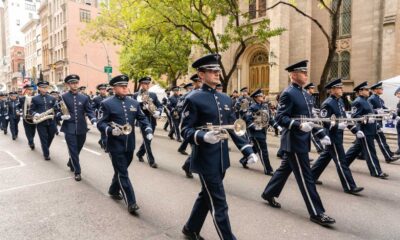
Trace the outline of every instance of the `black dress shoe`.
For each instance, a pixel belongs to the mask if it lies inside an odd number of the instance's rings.
[[[151,166],[150,167],[154,168],[158,168],[158,167],[157,163],[153,163],[149,165]]]
[[[322,185],[323,183],[323,182],[319,180],[315,180],[315,184],[318,185]]]
[[[134,214],[141,208],[135,203],[134,203],[128,206],[128,212],[132,214]]]
[[[81,181],[82,177],[81,179],[81,174],[75,174],[75,178],[74,176],[75,181]]]
[[[269,176],[273,176],[274,174],[274,172],[272,171],[267,171],[265,174]]]
[[[185,226],[184,226],[182,230],[182,233],[185,235],[186,239],[193,240],[204,240],[204,238],[199,235],[199,233],[191,231]]]
[[[375,177],[383,179],[387,179],[389,175],[385,173],[382,173],[376,176]]]
[[[12,140],[16,140],[16,137],[12,137]]]
[[[177,151],[183,155],[190,155],[184,150],[179,150]]]
[[[122,197],[121,193],[117,192],[119,193],[112,193],[108,192],[108,193],[112,199],[117,200],[123,200],[123,195]]]
[[[263,199],[268,202],[271,207],[276,208],[281,208],[281,204],[277,202],[276,202],[274,197],[268,197],[264,195],[264,193],[261,195],[262,199]]]
[[[140,156],[136,155],[139,161],[140,162],[144,162],[144,160],[143,156]]]
[[[315,216],[311,216],[310,219],[311,221],[321,225],[324,226],[328,226],[335,223],[336,222],[335,219],[332,218],[323,213]]]
[[[243,165],[241,166],[246,169],[250,168],[247,166],[247,162],[246,158],[243,158],[238,161]]]
[[[391,163],[396,161],[400,159],[400,156],[393,156],[386,160],[387,163]]]
[[[177,140],[178,142],[182,142],[182,140],[180,139]]]
[[[182,169],[185,173],[187,178],[193,178],[193,175],[190,171],[186,170],[183,166]]]
[[[30,150],[33,150],[35,149],[35,145],[33,144],[28,146],[32,149]]]
[[[4,134],[7,135],[7,131],[4,131]]]
[[[74,172],[74,169],[70,161],[71,161],[70,158],[67,164],[67,167],[69,167],[71,172]]]
[[[46,156],[43,158],[47,161],[51,160],[52,159],[48,156]]]
[[[172,141],[174,139],[172,135],[168,135],[168,136]]]
[[[360,192],[364,190],[364,188],[362,187],[355,187],[355,188],[348,190],[343,191],[350,194],[355,194]]]
[[[58,130],[55,134],[58,136],[59,134]]]

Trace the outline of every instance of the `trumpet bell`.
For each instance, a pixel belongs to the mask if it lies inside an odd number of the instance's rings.
[[[233,125],[233,129],[234,133],[238,136],[244,136],[246,132],[246,123],[243,119],[239,119],[235,121]]]

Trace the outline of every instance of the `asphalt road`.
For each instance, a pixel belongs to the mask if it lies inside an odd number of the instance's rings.
[[[152,145],[159,169],[151,169],[147,163],[140,163],[135,159],[129,170],[139,206],[141,207],[139,216],[130,215],[122,201],[117,202],[108,197],[107,192],[113,173],[111,162],[107,154],[101,151],[98,145],[99,133],[95,128],[89,132],[85,146],[81,154],[82,182],[76,182],[66,166],[68,154],[63,134],[56,136],[51,148],[51,161],[44,161],[41,152],[39,140],[36,136],[36,151],[31,151],[28,146],[21,124],[17,141],[12,141],[10,134],[6,135],[0,134],[0,239],[124,239],[184,239],[181,230],[187,219],[200,188],[198,177],[187,179],[180,168],[186,157],[176,152],[180,143],[168,139],[164,131],[158,129]],[[382,180],[370,177],[365,161],[356,161],[351,167],[356,183],[366,188],[359,197],[343,193],[333,162],[330,164],[320,179],[325,183],[317,187],[328,214],[336,219],[337,223],[331,228],[324,228],[309,221],[306,208],[293,176],[290,177],[281,196],[278,200],[282,205],[282,209],[272,209],[259,197],[270,177],[263,175],[261,163],[251,166],[250,170],[243,169],[238,162],[241,155],[232,143],[231,166],[226,175],[225,186],[232,229],[238,239],[252,240],[275,239],[400,239],[400,163],[387,164],[378,150],[383,170],[390,175],[389,180]],[[276,170],[281,161],[275,157],[278,145],[278,138],[269,134],[268,141],[271,163]],[[209,215],[201,233],[207,239],[218,239],[211,217]],[[353,137],[346,135],[346,150]],[[396,150],[395,141],[390,139],[391,150]],[[311,158],[317,158],[317,153],[311,152]],[[137,147],[141,141],[141,137],[137,135]]]

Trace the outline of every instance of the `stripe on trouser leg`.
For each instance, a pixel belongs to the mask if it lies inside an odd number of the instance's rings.
[[[217,230],[217,232],[220,238],[223,240],[223,236],[221,231],[217,223],[215,216],[215,210],[214,205],[211,194],[210,193],[206,184],[205,180],[204,180],[202,175],[200,174],[199,173],[200,179],[203,183],[209,197],[211,208],[211,213],[213,220],[215,226]]]
[[[68,150],[70,158],[70,162],[71,162],[73,169],[74,167],[74,173],[76,170],[73,159],[72,158],[72,157],[70,150],[70,146],[69,148],[68,143],[66,140],[67,144]]]
[[[339,168],[344,179],[348,188],[348,190],[352,190],[350,188],[350,186],[346,177],[346,176],[343,171],[341,164],[336,148],[335,144],[333,144],[333,146],[335,153],[337,161],[337,163],[339,166]]]
[[[259,151],[259,153],[258,153],[261,159],[261,162],[264,168],[265,174],[268,170],[266,168],[263,157],[262,151],[258,142],[259,141],[255,139],[253,140],[257,143],[256,144]]]
[[[387,148],[386,150],[384,143],[383,145],[383,142],[379,133],[377,133],[377,135],[379,139],[379,143],[377,143],[381,145],[381,149],[384,149],[384,151],[389,159],[391,158],[391,155],[387,152]]]
[[[117,177],[121,192],[122,192],[123,197],[126,204],[127,206],[128,204],[128,202],[126,194],[124,190],[121,182],[120,179],[118,171],[117,172]],[[112,161],[112,156],[109,152],[109,155]]]
[[[375,170],[377,176],[379,175],[378,171],[372,158],[372,156],[369,149],[368,143],[366,139],[366,137],[361,138],[365,140],[365,144],[369,157],[370,160]]]
[[[317,215],[317,213],[314,206],[313,201],[312,203],[311,198],[308,192],[308,190],[306,186],[304,177],[303,175],[301,166],[299,162],[298,157],[296,153],[294,153],[296,161],[297,165],[298,163],[299,171],[302,183],[306,193],[308,199],[314,213],[314,215]]]

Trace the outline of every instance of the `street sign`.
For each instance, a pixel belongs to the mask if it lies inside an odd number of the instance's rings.
[[[106,73],[110,73],[108,74],[112,73],[112,67],[110,66],[104,66],[104,72]]]

